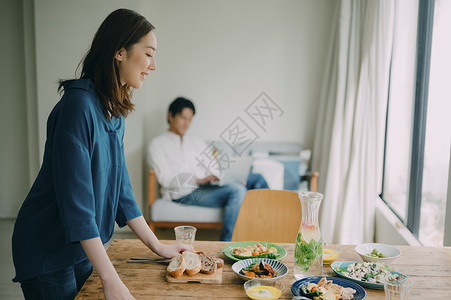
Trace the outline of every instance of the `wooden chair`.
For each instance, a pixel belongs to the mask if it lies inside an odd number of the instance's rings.
[[[262,190],[249,190],[246,195],[239,212],[232,237],[232,241],[245,241],[249,240],[279,243],[294,243],[301,223],[302,213],[302,208],[298,197],[298,193],[293,191],[260,189]]]
[[[317,192],[318,182],[319,172],[317,171],[313,171],[315,172],[308,172],[300,178],[301,182],[306,180],[308,181],[308,185],[309,191],[316,192]]]
[[[159,228],[173,228],[177,226],[186,225],[193,226],[197,228],[220,229],[222,228],[222,222],[184,222],[162,221],[153,221],[151,212],[152,206],[155,202],[160,196],[159,185],[156,179],[156,175],[154,170],[150,169],[148,173],[148,216],[147,220],[149,227],[153,230],[158,227]]]

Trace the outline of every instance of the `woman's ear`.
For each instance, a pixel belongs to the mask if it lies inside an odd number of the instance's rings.
[[[121,48],[120,50],[116,52],[115,57],[117,61],[122,61],[124,57],[126,52],[125,48]]]

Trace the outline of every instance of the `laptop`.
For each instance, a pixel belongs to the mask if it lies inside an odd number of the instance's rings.
[[[233,157],[230,163],[222,166],[223,170],[222,171],[222,175],[218,183],[221,186],[236,182],[246,182],[251,170],[252,164],[252,157],[248,156],[243,157]]]

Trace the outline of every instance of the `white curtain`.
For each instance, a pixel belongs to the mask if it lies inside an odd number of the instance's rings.
[[[386,110],[395,10],[396,2],[392,0],[343,0],[338,2],[333,24],[334,28],[332,33],[320,103],[315,142],[313,150],[312,170],[320,170],[319,191],[324,193],[325,197],[322,204],[319,219],[324,241],[330,243],[353,244],[373,241],[374,235],[375,203],[380,190]]]

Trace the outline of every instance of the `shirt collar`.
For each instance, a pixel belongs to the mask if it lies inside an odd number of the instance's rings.
[[[79,89],[90,90],[94,90],[94,88],[90,79],[74,79],[72,80],[68,80],[63,83],[64,88],[65,90],[72,89]]]

